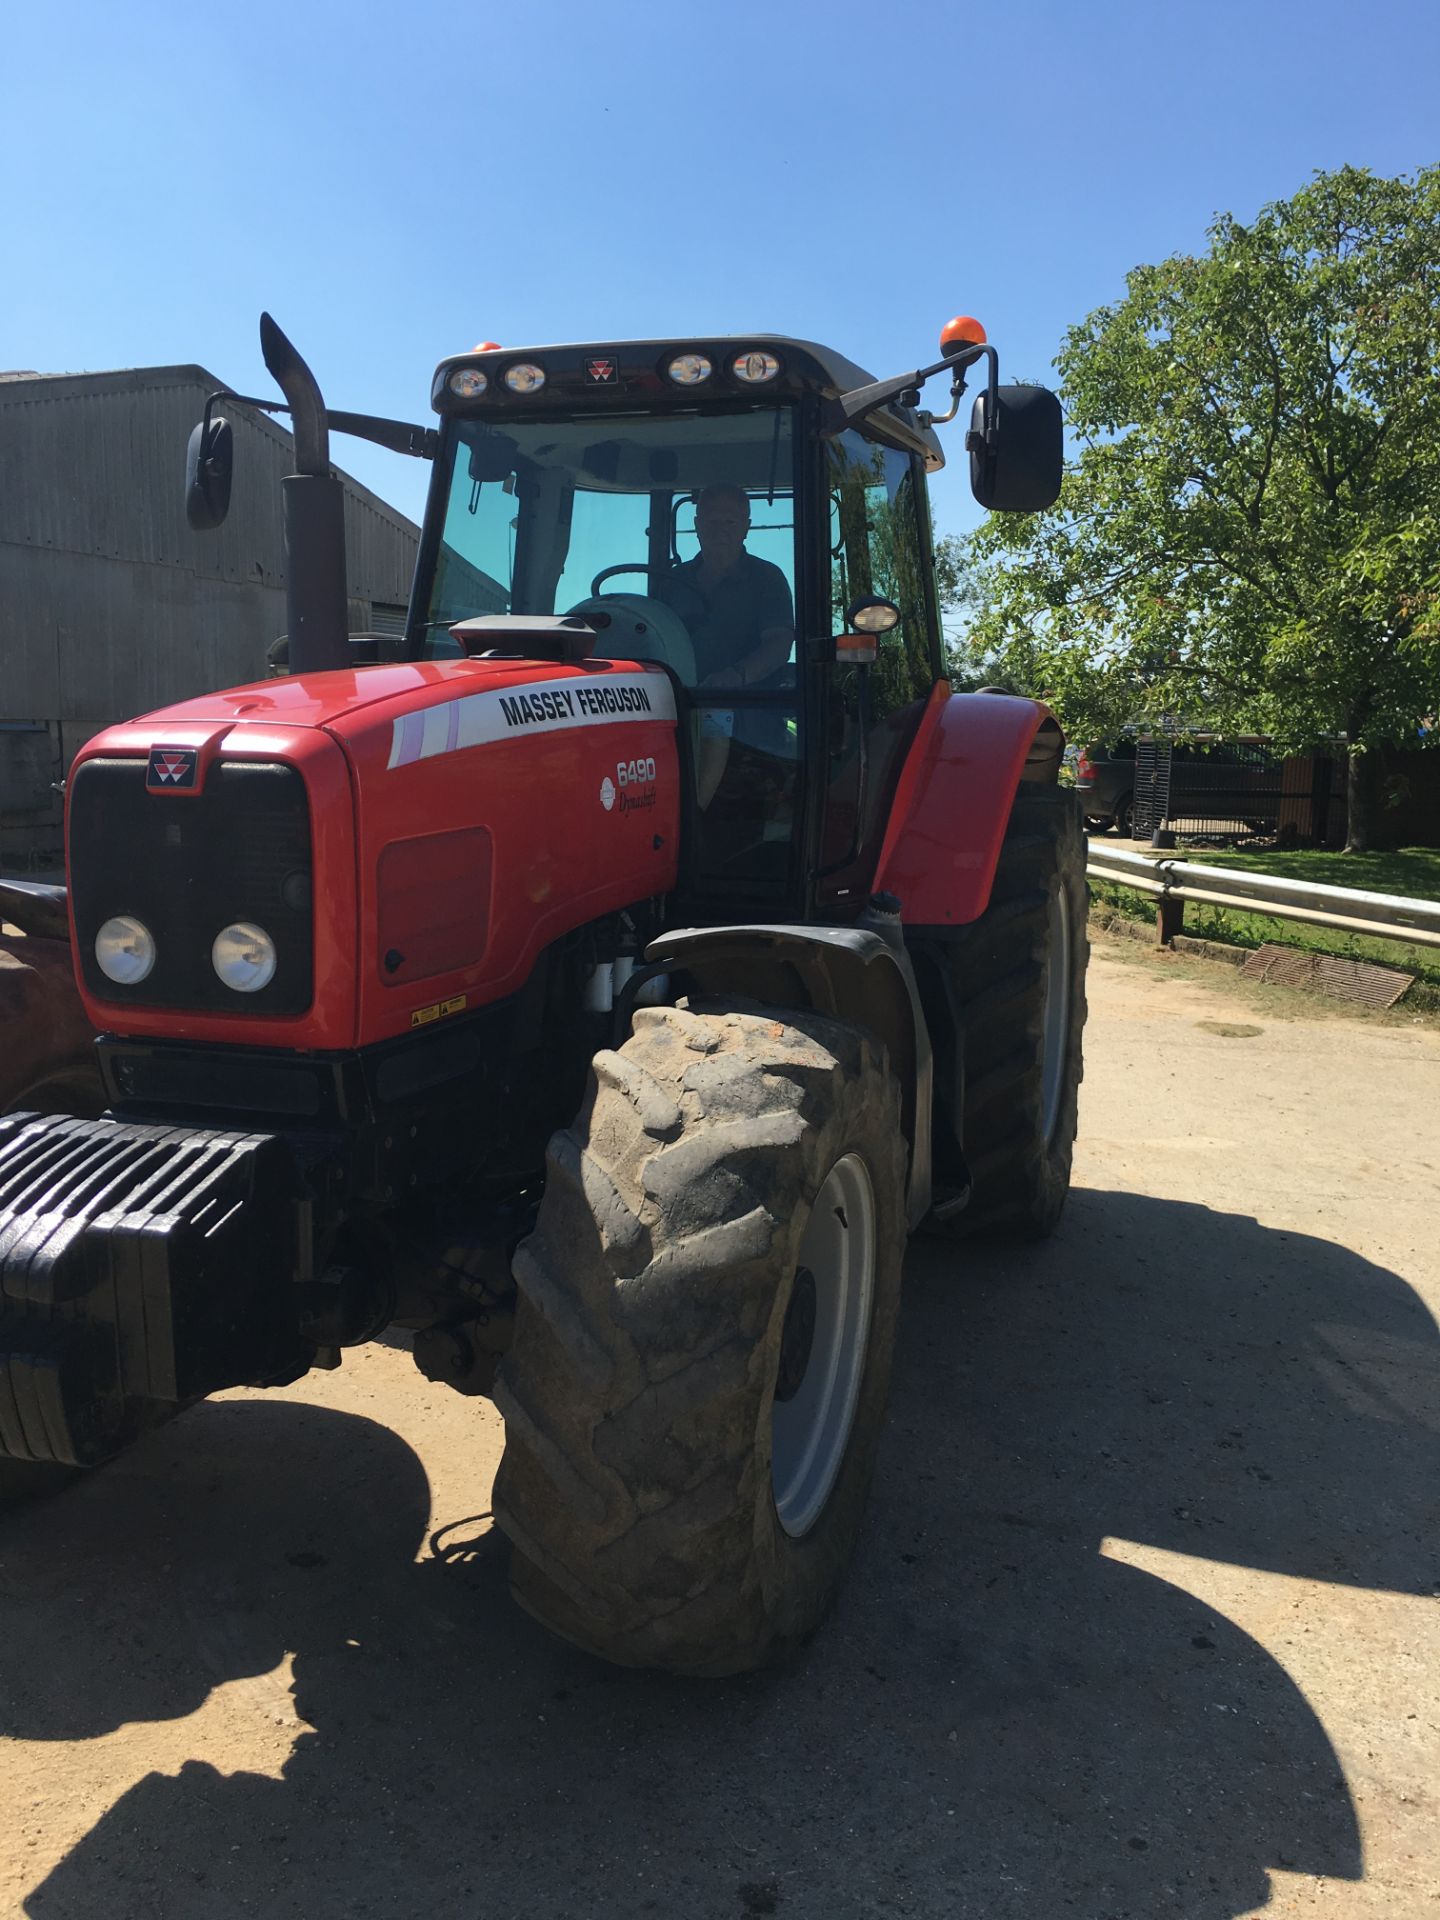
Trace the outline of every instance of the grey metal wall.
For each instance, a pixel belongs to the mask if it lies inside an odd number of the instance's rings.
[[[207,394],[222,384],[197,366],[90,375],[0,379],[0,720],[44,722],[57,730],[64,764],[95,731],[122,718],[204,691],[264,676],[266,646],[286,628],[280,479],[293,468],[289,434],[246,408],[225,409],[236,434],[236,475],[229,518],[211,534],[190,531],[183,512],[184,449]],[[369,627],[376,606],[392,609],[407,602],[419,533],[412,522],[348,479],[345,510],[351,630]],[[0,856],[18,844],[14,828],[35,821],[33,741],[22,755],[16,738],[0,733],[0,833]]]

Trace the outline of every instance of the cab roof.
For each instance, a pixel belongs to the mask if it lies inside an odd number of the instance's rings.
[[[441,415],[514,417],[560,405],[632,411],[666,406],[691,407],[704,402],[760,401],[809,393],[830,399],[872,384],[877,377],[833,349],[816,342],[760,333],[474,349],[440,361],[432,385],[432,406]],[[922,427],[913,410],[891,403],[871,417],[920,453],[932,471],[945,463],[940,443],[932,430]],[[684,354],[703,354],[714,371],[701,384],[679,385],[666,374],[669,363]],[[743,381],[731,369],[750,351],[772,354],[780,363],[776,377],[761,383]],[[542,388],[516,393],[504,384],[507,371],[521,365],[538,367],[545,376]],[[484,392],[467,398],[457,395],[449,385],[452,374],[471,369],[486,376]]]

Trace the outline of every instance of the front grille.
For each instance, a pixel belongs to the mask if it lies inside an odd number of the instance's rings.
[[[91,759],[77,770],[70,784],[70,883],[81,966],[88,991],[104,1001],[242,1015],[296,1014],[307,1009],[313,997],[310,821],[305,785],[298,770],[281,764],[223,761],[211,766],[199,795],[146,792],[146,760],[116,757]],[[274,939],[278,957],[276,975],[261,991],[242,995],[226,987],[214,972],[210,952],[217,933],[236,920],[257,923]],[[96,934],[107,919],[124,913],[140,918],[156,940],[157,960],[148,978],[133,986],[116,985],[100,971],[93,952]]]

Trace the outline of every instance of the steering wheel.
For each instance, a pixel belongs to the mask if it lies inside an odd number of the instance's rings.
[[[693,645],[682,617],[664,603],[646,595],[620,593],[594,596],[568,609],[567,616],[591,622],[604,637],[598,650],[615,657],[657,660],[671,668],[685,686],[694,687],[697,676]]]
[[[603,568],[594,577],[591,583],[590,592],[592,597],[599,594],[602,583],[617,575],[632,573],[641,573],[649,577],[658,570],[653,568],[647,563],[622,563]]]

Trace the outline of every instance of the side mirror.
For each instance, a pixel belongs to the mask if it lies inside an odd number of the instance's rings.
[[[1063,430],[1060,404],[1055,394],[1039,386],[1002,385],[994,389],[992,418],[992,396],[987,392],[975,398],[966,445],[971,457],[971,483],[973,495],[982,507],[1001,512],[1036,512],[1052,506],[1059,496],[1063,470]]]
[[[205,418],[190,435],[186,459],[186,519],[193,531],[208,531],[220,526],[228,513],[233,472],[233,434],[229,422],[222,417]]]

